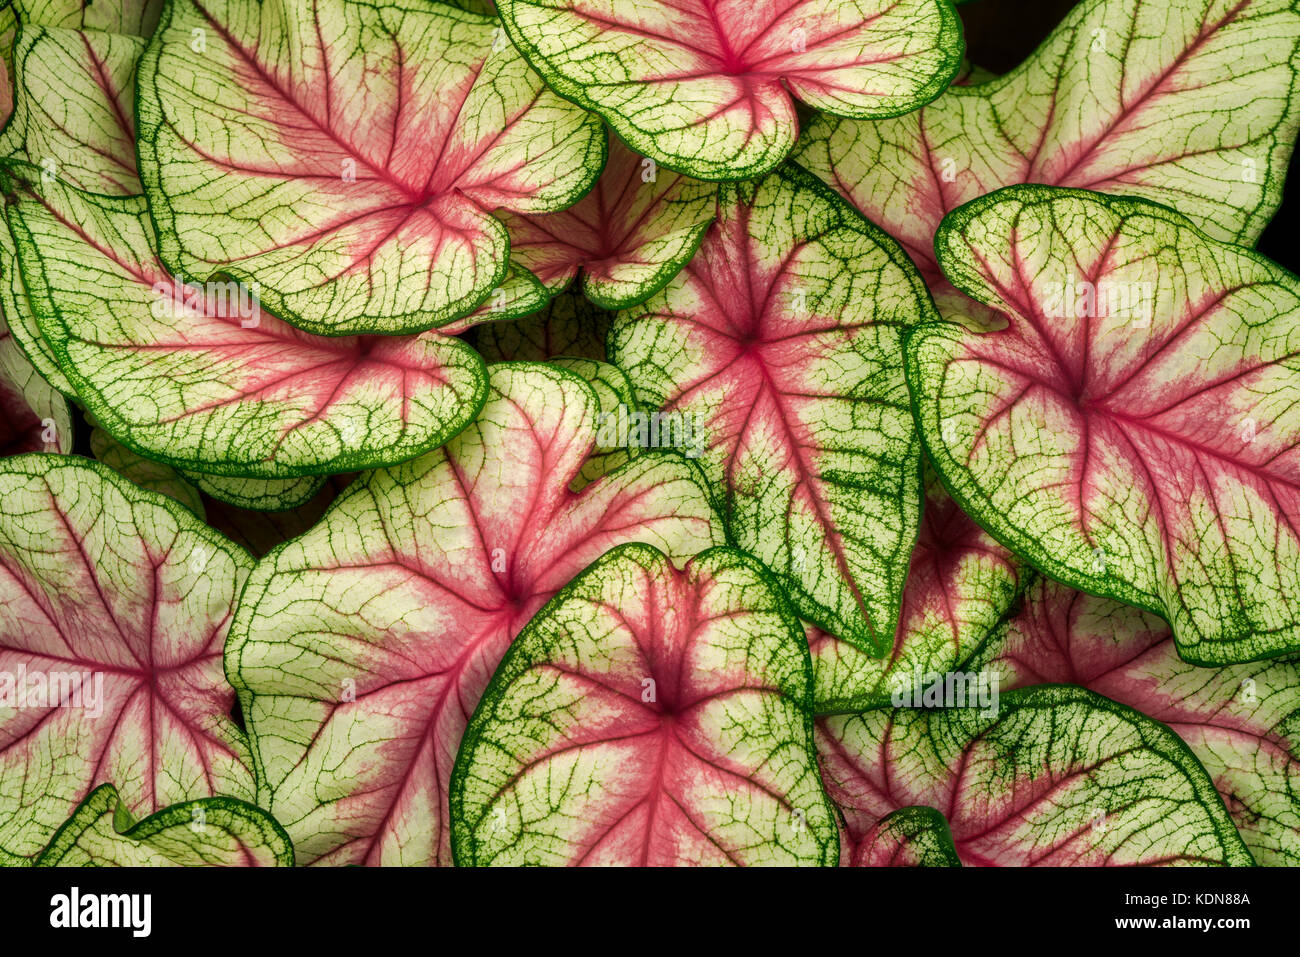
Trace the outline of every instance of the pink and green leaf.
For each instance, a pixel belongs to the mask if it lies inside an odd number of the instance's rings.
[[[608,162],[592,190],[568,210],[540,215],[507,214],[504,218],[510,236],[511,256],[527,266],[549,288],[565,288],[581,273],[581,289],[594,304],[613,311],[640,303],[666,285],[694,254],[715,213],[716,186],[656,167],[655,162],[631,151],[615,137],[611,137]]]
[[[142,188],[136,172],[134,121],[134,82],[137,63],[146,43],[142,38],[122,34],[23,25],[14,52],[17,77],[14,115],[0,137],[0,154],[22,158],[40,168],[44,176],[57,178],[85,191],[110,195],[138,195]]]
[[[317,0],[309,10],[283,0],[178,0],[168,5],[139,68],[140,166],[165,263],[204,280],[216,271],[262,284],[265,306],[300,328],[319,334],[412,333],[449,323],[475,310],[506,279],[509,239],[495,211],[546,214],[573,204],[590,186],[604,162],[604,134],[598,119],[550,92],[508,42],[494,42],[494,21],[443,4],[398,5],[346,0]]]
[[[8,209],[32,312],[60,368],[94,419],[120,442],[144,455],[187,471],[270,481],[275,488],[230,493],[243,497],[295,489],[299,502],[314,493],[305,475],[355,470],[405,460],[442,443],[470,421],[487,394],[483,361],[464,343],[436,332],[410,337],[320,337],[305,333],[267,313],[252,290],[232,281],[198,285],[169,273],[155,255],[144,198],[94,197],[53,181],[28,188]]]
[[[933,255],[933,240],[942,217],[962,204],[1004,186],[1021,183],[1069,186],[1150,199],[1176,208],[1213,238],[1252,245],[1279,206],[1286,169],[1300,126],[1300,15],[1291,0],[1084,0],[1025,62],[1008,74],[971,86],[954,85],[927,107],[905,116],[871,123],[822,115],[812,121],[794,158],[845,195],[865,215],[899,240],[940,297],[946,290]]]
[[[502,0],[498,10],[511,39],[558,93],[601,115],[630,147],[666,167],[705,180],[732,180],[761,175],[778,166],[794,145],[799,129],[794,97],[819,110],[870,119],[901,115],[939,96],[959,66],[963,49],[959,20],[947,0],[726,0],[629,0],[615,4],[586,0]]]
[[[1003,316],[1003,328],[977,333],[951,323],[931,323],[909,336],[906,355],[917,420],[932,461],[957,501],[999,540],[1055,579],[1156,612],[1172,623],[1179,653],[1185,660],[1210,665],[1249,661],[1300,650],[1300,342],[1300,280],[1252,251],[1211,240],[1178,213],[1150,203],[1052,187],[1016,186],[974,201],[944,219],[936,245],[941,266],[956,287]]]
[[[0,856],[15,862],[33,858],[98,784],[114,784],[131,815],[147,815],[177,802],[218,795],[252,800],[254,780],[248,743],[229,715],[236,698],[223,673],[223,649],[237,596],[253,564],[248,554],[202,524],[185,506],[135,486],[103,465],[79,457],[35,454],[0,460],[0,655]]]
[[[1050,685],[1004,693],[992,708],[886,709],[818,719],[816,736],[826,790],[844,815],[847,858],[867,861],[881,821],[902,807],[928,806],[946,818],[956,853],[962,864],[982,866],[1054,866],[1251,865],[1252,860],[1205,771],[1178,736],[1152,719],[1086,690],[1065,685]]]
[[[1042,682],[1074,682],[1158,720],[1177,732],[1208,772],[1247,846],[1261,865],[1290,866],[1300,865],[1300,661],[1288,659],[1209,669],[1189,664],[1178,656],[1167,624],[1136,608],[1084,594],[1042,578],[1027,591],[1024,610],[1008,622],[999,637],[990,643],[990,667],[1000,672],[1003,689]]]
[[[889,656],[878,658],[813,626],[806,626],[814,673],[814,708],[817,714],[855,712],[889,705],[899,682],[910,686],[914,673],[947,673],[962,664],[987,642],[990,634],[1013,608],[1022,588],[1019,562],[966,515],[945,492],[935,476],[929,472],[919,535],[913,548],[898,627]]]
[[[842,865],[860,867],[961,867],[961,861],[954,844],[947,822],[937,810],[924,806],[908,806],[891,812],[872,826],[854,846],[852,860],[841,860]]]
[[[921,455],[904,384],[901,341],[905,328],[937,316],[920,278],[900,248],[812,176],[789,163],[760,181],[720,186],[718,216],[693,260],[666,288],[639,307],[619,313],[609,334],[610,359],[626,371],[645,407],[681,417],[704,442],[700,458],[735,544],[761,559],[776,575],[803,617],[869,654],[885,655],[896,629],[909,558],[921,517]]]
[[[809,663],[796,618],[765,569],[748,556],[727,547],[704,552],[679,572],[667,556],[644,544],[615,547],[565,587],[526,627],[501,663],[465,732],[450,787],[453,849],[459,865],[835,865],[839,848],[834,814],[820,785],[812,734]]]
[[[113,786],[105,784],[94,790],[61,828],[34,864],[39,867],[170,867],[183,866],[260,867],[293,866],[292,845],[282,828],[264,811],[242,800],[224,797],[204,798],[172,805],[137,822],[127,810]]]
[[[611,546],[634,541],[655,545],[680,563],[724,538],[701,483],[689,463],[672,453],[649,451],[573,493],[571,487],[594,445],[598,404],[592,388],[569,371],[532,363],[492,366],[490,398],[475,423],[442,448],[403,465],[368,473],[349,486],[315,527],[261,559],[243,594],[227,648],[227,671],[238,690],[258,763],[261,801],[294,838],[298,864],[450,864],[451,860],[447,789],[456,752],[468,719],[512,639],[552,595]]]
[[[548,364],[571,371],[588,383],[597,397],[596,441],[579,473],[570,484],[570,489],[575,493],[591,482],[617,469],[641,452],[641,447],[633,444],[614,442],[607,444],[603,441],[616,434],[616,426],[602,430],[603,425],[617,421],[620,415],[632,415],[639,409],[633,388],[624,373],[615,366],[598,360],[576,357],[561,356],[550,359]]]
[[[15,340],[5,320],[4,313],[0,310],[0,456],[33,452],[71,452],[74,440],[71,412],[65,397],[43,379]]]

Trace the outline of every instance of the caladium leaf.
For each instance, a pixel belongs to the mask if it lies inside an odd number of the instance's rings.
[[[808,173],[789,164],[758,182],[720,186],[718,217],[692,261],[664,290],[639,307],[619,313],[609,335],[610,359],[627,372],[645,406],[675,417],[705,441],[700,461],[723,508],[732,540],[773,569],[804,617],[868,653],[885,654],[895,632],[911,547],[916,538],[922,498],[920,448],[909,411],[901,357],[901,333],[908,325],[937,317],[921,280],[899,247]]]
[[[512,250],[505,277],[478,308],[467,314],[440,327],[440,331],[445,335],[460,335],[483,323],[490,323],[515,319],[535,313],[544,308],[556,291],[549,288],[522,263],[522,258]]]
[[[908,372],[919,425],[935,466],[958,502],[1001,541],[1057,580],[1157,612],[1172,623],[1180,655],[1201,665],[1240,662],[1300,649],[1300,385],[1300,280],[1254,253],[1211,240],[1176,212],[1149,203],[1048,187],[1016,186],[974,201],[946,218],[936,242],[940,263],[957,288],[1006,316],[1003,329],[974,334],[957,324],[937,323],[916,330],[907,343]]]
[[[1291,0],[1084,0],[1025,62],[1004,76],[972,86],[954,86],[923,110],[894,119],[866,122],[822,116],[811,122],[794,157],[849,198],[866,216],[901,241],[928,281],[942,284],[933,253],[933,238],[943,215],[972,199],[1008,184],[1031,183],[1077,187],[1147,198],[1175,207],[1215,239],[1252,244],[1280,204],[1286,166],[1300,126],[1300,16]]]
[[[505,364],[491,368],[492,394],[475,424],[440,449],[412,462],[368,473],[349,486],[318,525],[261,560],[242,596],[227,648],[227,672],[238,690],[261,774],[260,802],[285,826],[295,842],[298,863],[450,864],[447,787],[462,732],[493,671],[514,637],[546,600],[610,547],[633,540],[654,544],[680,562],[724,539],[693,467],[674,453],[648,451],[575,494],[569,489],[595,441],[597,403],[591,388],[567,370],[532,364]]]
[[[923,804],[944,814],[958,855],[963,864],[1009,866],[1208,864],[1244,866],[1253,862],[1206,773],[1182,741],[1159,723],[1082,688],[1048,685],[1003,694],[992,708],[954,707],[939,710],[879,709],[852,716],[819,718],[816,736],[826,790],[842,811],[854,860],[880,820],[901,807]]]
[[[47,867],[293,866],[293,848],[286,833],[266,812],[247,802],[225,797],[206,798],[177,804],[156,812],[137,822],[130,815],[113,785],[102,785],[92,792],[58,832],[34,864]]]
[[[610,551],[566,587],[528,624],[499,666],[464,735],[450,788],[455,860],[460,865],[835,865],[839,849],[834,813],[820,785],[812,736],[809,662],[796,619],[765,568],[733,548],[709,550],[678,572],[667,557],[652,547],[632,543]]]
[[[270,479],[246,478],[211,475],[186,470],[180,473],[200,491],[222,502],[239,508],[267,512],[279,512],[298,508],[316,495],[327,481],[327,476],[305,476],[287,479]]]
[[[606,339],[613,315],[595,306],[576,293],[563,293],[553,298],[544,310],[521,320],[481,325],[472,330],[473,341],[479,353],[487,360],[537,361],[563,355],[601,360],[606,360]]]
[[[1247,845],[1260,865],[1300,865],[1300,662],[1292,658],[1207,670],[1179,659],[1167,624],[1142,610],[1081,593],[1042,578],[1027,593],[1024,608],[990,644],[991,667],[998,671],[1003,689],[1042,682],[1075,682],[1164,723],[1180,735],[1208,772]]]
[[[325,476],[306,476],[289,479],[263,479],[216,476],[175,469],[164,463],[145,458],[115,440],[106,431],[96,428],[91,435],[91,449],[95,457],[136,484],[168,496],[182,503],[201,518],[206,517],[202,497],[204,493],[223,503],[244,509],[255,509],[262,513],[295,509],[316,495],[327,480]]]
[[[794,144],[799,126],[792,95],[812,107],[842,115],[869,118],[896,116],[913,110],[942,93],[959,66],[963,50],[959,21],[948,0],[810,0],[713,3],[708,0],[636,0],[615,5],[588,0],[502,0],[498,10],[511,39],[556,91],[604,117],[628,145],[665,166],[705,180],[737,179],[761,175],[779,164]]]
[[[509,214],[503,217],[510,235],[511,256],[526,264],[548,288],[564,288],[582,271],[581,290],[599,307],[615,310],[637,304],[661,289],[694,254],[715,213],[716,186],[659,168],[655,162],[631,151],[615,137],[611,139],[607,164],[591,192],[565,211],[541,215]]]
[[[180,472],[168,465],[145,458],[119,443],[102,429],[94,428],[89,438],[90,448],[95,458],[139,487],[165,495],[182,504],[202,520],[206,516],[200,493]]]
[[[209,524],[245,549],[256,558],[261,558],[277,546],[299,536],[317,524],[339,493],[354,479],[353,475],[329,476],[311,498],[302,504],[278,511],[264,511],[244,508],[210,497],[204,502]]]
[[[80,30],[93,30],[144,37],[150,36],[158,22],[165,0],[114,0],[110,3],[87,0],[14,0],[13,5],[24,26],[31,24]]]
[[[570,489],[576,493],[591,482],[613,471],[641,452],[640,446],[619,441],[619,424],[623,417],[630,418],[640,411],[633,389],[625,374],[614,365],[591,359],[561,356],[549,360],[550,364],[574,373],[590,385],[597,398],[597,419],[596,442],[578,474],[570,484]]]
[[[0,153],[21,156],[39,167],[45,177],[56,177],[87,191],[112,195],[140,194],[134,147],[134,78],[137,63],[146,43],[142,38],[115,33],[24,26],[14,52],[18,81],[14,115],[0,139]]]
[[[111,198],[82,193],[56,181],[39,185],[42,202],[19,200],[7,208],[32,311],[63,372],[96,421],[119,441],[149,457],[195,472],[282,481],[308,474],[348,471],[407,459],[440,444],[470,421],[487,393],[482,360],[464,343],[436,332],[404,338],[325,338],[302,332],[262,310],[255,288],[232,282],[192,283],[168,273],[152,251],[152,235],[143,197]],[[310,482],[294,481],[299,501],[311,496]]]
[[[215,270],[262,284],[264,305],[298,327],[321,334],[410,333],[447,323],[474,310],[506,276],[509,240],[495,209],[521,213],[553,212],[571,204],[590,188],[604,161],[604,133],[598,119],[550,92],[488,18],[439,4],[377,5],[359,0],[318,0],[309,10],[287,0],[180,0],[169,4],[140,65],[138,154],[164,261],[177,270],[206,279]]]
[[[30,304],[19,268],[15,244],[10,229],[0,227],[0,311],[13,342],[22,352],[41,377],[59,392],[69,396],[75,394],[72,385],[59,369],[53,350],[41,334]],[[13,202],[22,193],[29,197],[35,194],[18,183],[0,166],[0,182],[6,202]]]
[[[902,866],[907,867],[960,867],[961,863],[947,823],[941,814],[933,808],[922,806],[909,806],[891,812],[872,826],[856,844],[852,861],[840,861],[847,866],[868,867]]]
[[[137,487],[103,465],[80,457],[34,454],[0,460],[0,652],[0,851],[11,860],[37,854],[96,784],[114,783],[131,813],[140,817],[177,802],[220,794],[250,800],[255,794],[247,742],[228,714],[236,699],[223,674],[222,652],[235,600],[254,562],[246,553],[208,528],[180,503]]]
[[[926,496],[918,539],[913,549],[902,604],[902,612],[890,655],[882,660],[813,626],[806,627],[814,671],[814,705],[816,713],[854,712],[889,706],[897,690],[913,685],[916,674],[946,673],[961,665],[988,641],[990,634],[1015,606],[1022,587],[1020,565],[1011,553],[998,544],[955,504],[932,473],[927,474]]]

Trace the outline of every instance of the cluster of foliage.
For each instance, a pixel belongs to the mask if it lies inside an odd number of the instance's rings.
[[[1018,68],[996,77],[965,61],[961,22],[950,0],[9,0],[0,11],[0,192],[0,863],[299,865],[651,864],[968,865],[1300,864],[1300,279],[1251,249],[1276,210],[1300,121],[1300,12],[1291,0],[1083,0]]]

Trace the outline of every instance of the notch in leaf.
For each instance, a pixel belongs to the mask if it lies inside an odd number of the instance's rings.
[[[821,111],[872,119],[909,113],[941,93],[957,71],[964,51],[959,19],[948,0],[723,0],[626,0],[615,5],[594,0],[500,0],[499,12],[512,40],[556,92],[603,116],[629,146],[664,166],[705,180],[735,180],[761,175],[775,168],[792,149],[800,129],[793,97]]]
[[[505,227],[492,212],[545,213],[568,207],[588,190],[604,163],[604,131],[598,119],[552,93],[486,17],[437,3],[379,5],[353,0],[319,0],[308,7],[286,0],[176,0],[168,5],[141,61],[138,79],[139,172],[146,188],[163,258],[173,270],[206,279],[216,270],[262,286],[267,309],[303,329],[323,335],[413,333],[449,323],[473,311],[506,279],[509,243]]]
[[[945,816],[957,858],[964,864],[982,866],[1126,866],[1193,865],[1250,866],[1253,862],[1206,773],[1183,742],[1165,726],[1087,690],[1066,685],[1046,685],[1002,694],[993,708],[885,709],[819,719],[816,734],[825,787],[844,815],[849,849],[855,863],[870,863],[880,821],[900,808],[924,804]]]
[[[870,654],[885,655],[894,637],[909,558],[921,518],[921,457],[902,369],[901,333],[913,324],[938,317],[923,283],[901,249],[814,177],[790,163],[758,181],[719,187],[719,213],[694,258],[666,287],[641,305],[619,313],[609,334],[610,360],[626,371],[644,405],[658,416],[645,431],[650,442],[675,442],[674,421],[686,425],[734,542],[773,570],[804,617]]]
[[[907,371],[918,422],[931,459],[956,500],[999,540],[1055,579],[1156,612],[1171,623],[1180,655],[1193,663],[1211,665],[1256,660],[1300,649],[1300,280],[1256,253],[1209,239],[1184,217],[1156,204],[1052,187],[1014,186],[971,202],[946,218],[935,242],[940,264],[956,287],[1004,317],[1005,327],[977,334],[953,323],[927,324],[907,337]]]
[[[92,792],[57,833],[35,862],[37,867],[159,867],[190,866],[256,867],[293,866],[293,850],[287,834],[266,812],[245,801],[224,797],[213,797],[175,804],[135,822],[112,785],[102,785]]]
[[[222,654],[235,600],[253,564],[251,558],[174,500],[138,488],[104,465],[80,457],[33,454],[0,460],[0,652],[0,861],[18,863],[37,854],[96,784],[115,784],[125,807],[134,815],[147,815],[176,802],[222,794],[249,801],[255,794],[247,741],[229,716],[235,697],[223,673]]]
[[[509,644],[539,608],[574,576],[612,546],[632,541],[652,543],[680,562],[724,539],[696,470],[676,454],[651,449],[575,491],[570,488],[588,463],[597,435],[597,396],[576,374],[547,364],[509,363],[491,368],[491,394],[476,422],[445,446],[411,462],[362,475],[342,493],[316,527],[261,559],[243,594],[227,647],[227,671],[237,689],[262,774],[261,801],[293,836],[299,864],[451,864],[447,788],[461,735],[477,701]]]
[[[820,786],[812,740],[809,662],[797,621],[763,567],[729,547],[707,551],[678,572],[665,555],[647,545],[614,548],[563,589],[529,624],[498,668],[465,732],[450,789],[456,863],[478,865],[835,865],[839,848],[832,810]]]

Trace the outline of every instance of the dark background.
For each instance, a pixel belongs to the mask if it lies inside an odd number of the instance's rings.
[[[1009,71],[1025,59],[1076,4],[1073,0],[974,0],[958,7],[964,24],[968,56],[972,63],[999,74]],[[1295,273],[1300,273],[1300,253],[1295,242],[1285,238],[1292,223],[1290,217],[1300,204],[1296,196],[1296,173],[1287,176],[1283,203],[1257,245],[1259,251]]]

